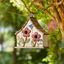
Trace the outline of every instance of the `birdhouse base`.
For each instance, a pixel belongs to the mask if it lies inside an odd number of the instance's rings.
[[[14,47],[17,48],[38,48],[42,49],[44,47]]]

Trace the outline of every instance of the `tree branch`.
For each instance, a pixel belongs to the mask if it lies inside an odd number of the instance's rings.
[[[29,8],[27,7],[26,3],[22,0],[21,0],[28,11],[30,13],[34,13],[32,12],[31,12]]]
[[[59,1],[61,2],[54,2],[54,6],[58,6],[62,4],[63,2],[63,0]]]
[[[55,18],[50,12],[48,9],[49,8],[53,5],[53,7],[54,7],[61,4],[63,1],[63,0],[59,2],[57,2],[59,3],[55,2],[48,7],[47,9],[44,8],[40,9],[44,11],[44,13],[46,13],[50,16],[55,19]],[[29,9],[24,1],[25,0],[21,0],[25,6],[29,13],[31,13],[35,14],[35,13],[30,11],[30,9]],[[55,3],[55,4],[54,5],[54,3]],[[57,11],[56,10],[56,12],[57,12]],[[59,16],[59,18],[60,18],[60,17]]]

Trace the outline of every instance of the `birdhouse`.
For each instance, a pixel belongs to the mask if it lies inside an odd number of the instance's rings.
[[[16,48],[41,48],[48,47],[47,38],[48,34],[39,24],[37,20],[37,19],[32,16],[31,16],[27,22],[25,24],[20,30],[16,32],[17,44]]]

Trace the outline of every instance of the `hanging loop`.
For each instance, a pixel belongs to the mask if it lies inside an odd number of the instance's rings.
[[[35,16],[34,15],[33,13],[32,13],[31,12],[29,16],[30,18]]]

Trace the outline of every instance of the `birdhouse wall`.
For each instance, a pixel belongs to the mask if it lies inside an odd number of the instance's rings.
[[[33,48],[31,47],[39,48],[43,48],[43,35],[45,34],[40,31],[38,31],[40,30],[36,28],[31,21],[30,19],[27,24],[21,29],[23,30],[19,30],[21,31],[16,35],[17,41],[17,47],[24,48]]]
[[[43,41],[43,46],[46,48],[50,47],[49,46],[48,35],[44,35],[43,38],[44,38]]]

